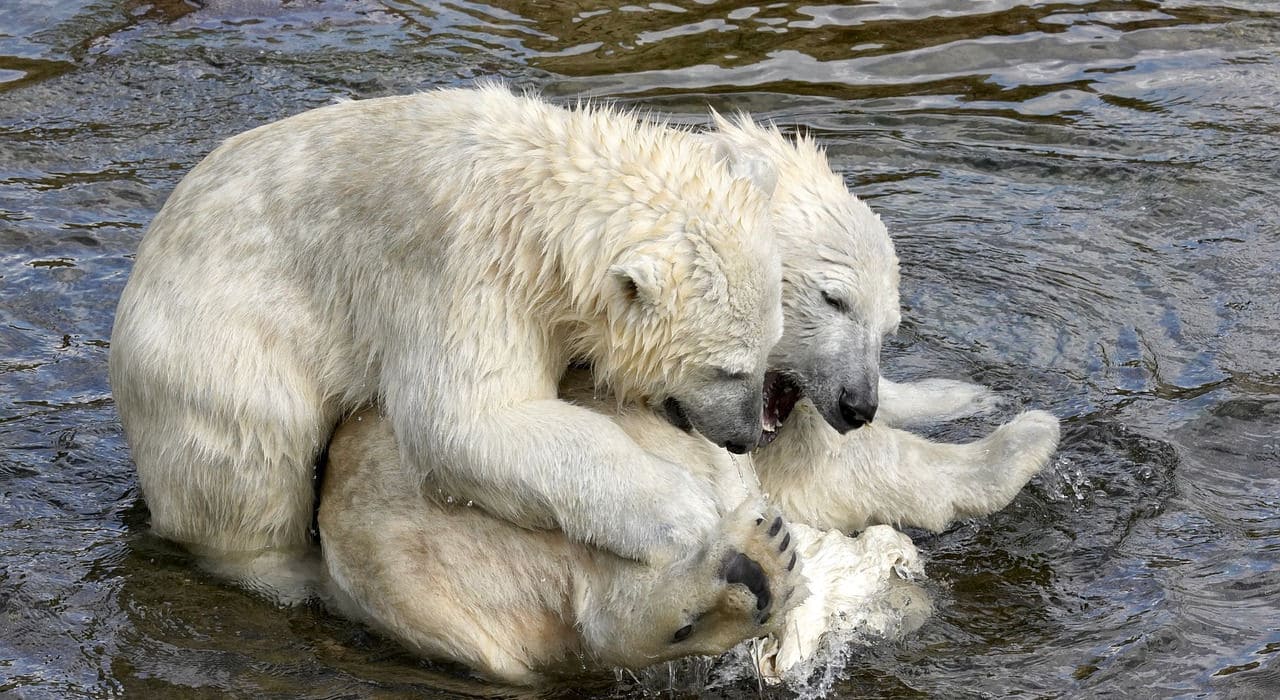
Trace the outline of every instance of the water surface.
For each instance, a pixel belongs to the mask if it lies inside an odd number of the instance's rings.
[[[177,180],[223,137],[340,98],[372,97],[496,77],[564,99],[585,95],[653,109],[689,125],[707,122],[707,107],[743,110],[820,138],[853,189],[882,214],[899,246],[906,322],[886,352],[886,373],[897,379],[944,376],[983,382],[1010,396],[1003,419],[1026,406],[1049,409],[1065,421],[1061,454],[1003,513],[915,540],[927,556],[940,610],[922,630],[901,642],[852,649],[820,687],[839,697],[1280,697],[1280,304],[1280,6],[1273,2],[933,0],[834,4],[653,2],[500,3],[53,0],[0,5],[0,693],[26,697],[430,697],[485,690],[317,609],[277,609],[206,577],[179,551],[150,535],[105,376],[112,312],[143,230]],[[978,419],[938,430],[940,439],[969,439],[992,426]],[[630,680],[562,691],[624,696],[639,690]],[[756,697],[755,682],[742,678],[713,691],[723,697]]]

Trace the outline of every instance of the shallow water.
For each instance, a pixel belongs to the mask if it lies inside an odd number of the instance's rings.
[[[915,533],[940,600],[935,618],[906,641],[850,650],[833,696],[1280,697],[1280,290],[1280,2],[1117,0],[1040,2],[945,0],[808,5],[797,3],[499,3],[54,0],[0,4],[0,693],[26,697],[410,697],[485,691],[316,609],[279,610],[201,575],[181,552],[150,535],[104,374],[112,312],[143,229],[176,181],[224,136],[342,97],[371,97],[498,76],[556,97],[587,95],[655,109],[685,123],[705,123],[707,106],[742,110],[819,136],[850,183],[887,221],[902,258],[905,326],[885,354],[893,378],[941,376],[981,381],[1012,397],[1005,416],[1022,407],[1044,407],[1065,420],[1062,451],[1005,512],[933,536]],[[976,436],[991,424],[972,420],[937,432],[948,440]],[[625,696],[637,686],[606,683],[565,692]],[[755,697],[755,682],[743,679],[714,691],[725,697]]]

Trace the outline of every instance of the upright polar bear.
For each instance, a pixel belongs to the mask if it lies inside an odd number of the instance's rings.
[[[644,447],[664,454],[710,484],[735,527],[694,558],[664,568],[629,562],[552,532],[525,531],[461,504],[457,499],[428,498],[393,488],[400,457],[384,420],[365,412],[341,428],[334,440],[320,507],[321,542],[339,606],[426,656],[459,661],[488,676],[518,682],[590,663],[636,667],[684,654],[722,652],[744,637],[781,631],[784,641],[771,649],[794,658],[821,630],[776,626],[797,594],[768,609],[773,620],[761,619],[741,586],[730,584],[713,563],[731,540],[736,551],[748,551],[764,566],[771,591],[790,591],[796,572],[779,571],[777,553],[816,547],[817,529],[859,530],[876,522],[941,528],[957,517],[988,514],[1004,506],[1046,461],[1057,444],[1057,421],[1042,411],[1027,412],[983,440],[962,446],[935,443],[884,424],[942,420],[985,409],[992,396],[982,387],[936,380],[901,385],[879,379],[879,337],[897,325],[897,260],[884,227],[866,205],[849,194],[813,141],[788,142],[774,129],[720,120],[708,139],[772,162],[779,176],[771,211],[783,259],[784,332],[773,354],[765,425],[776,438],[748,459],[727,455],[643,411],[624,411],[591,392],[581,370],[570,371],[561,387],[563,397],[610,416]],[[778,542],[772,558],[741,515],[759,494],[756,469],[770,496],[794,522],[764,532]],[[891,564],[912,551],[902,536],[877,530],[877,536],[857,543]]]
[[[619,401],[663,406],[719,446],[743,453],[758,443],[766,356],[781,331],[778,263],[766,225],[769,169],[688,134],[604,109],[565,110],[494,86],[343,103],[318,109],[235,136],[213,152],[179,184],[145,236],[117,312],[110,359],[111,383],[156,532],[211,556],[304,548],[312,515],[314,463],[340,417],[361,406],[380,402],[389,416],[406,465],[406,490],[427,480],[513,524],[562,530],[568,537],[641,561],[676,560],[710,540],[721,518],[713,493],[687,470],[642,450],[608,418],[557,399],[557,383],[570,361],[586,360]]]

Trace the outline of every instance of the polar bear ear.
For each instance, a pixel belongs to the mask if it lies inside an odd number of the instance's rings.
[[[716,145],[717,158],[724,164],[732,177],[749,181],[767,197],[771,197],[777,185],[777,171],[772,161],[762,155],[745,152],[725,140],[717,140]]]
[[[631,303],[647,309],[656,309],[664,306],[663,301],[665,285],[664,264],[660,259],[641,253],[631,252],[608,269],[610,279],[615,283],[624,299]]]

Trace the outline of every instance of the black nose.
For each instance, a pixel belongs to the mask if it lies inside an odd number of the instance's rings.
[[[751,447],[745,444],[736,442],[727,442],[724,447],[730,452],[736,454],[745,454],[750,451]]]
[[[842,390],[839,403],[842,417],[849,426],[849,430],[861,427],[865,424],[872,422],[878,407],[876,403],[860,397],[846,390]]]

